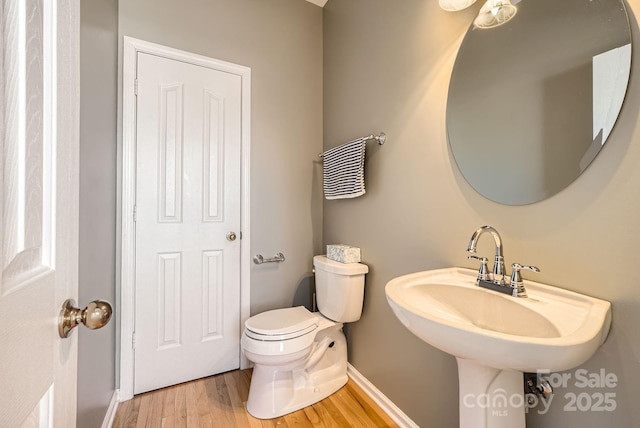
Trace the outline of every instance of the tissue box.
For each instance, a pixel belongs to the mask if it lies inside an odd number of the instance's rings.
[[[327,246],[327,257],[328,259],[343,263],[357,263],[361,261],[361,255],[360,248],[347,245],[339,244],[332,244]]]

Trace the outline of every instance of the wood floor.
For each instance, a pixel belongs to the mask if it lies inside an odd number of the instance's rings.
[[[345,387],[329,397],[313,405],[282,417],[269,420],[259,420],[248,414],[245,409],[252,370],[238,370],[138,395],[131,400],[121,403],[117,411],[113,428],[148,428],[249,427],[293,427],[297,428],[312,427],[398,427],[350,378]]]

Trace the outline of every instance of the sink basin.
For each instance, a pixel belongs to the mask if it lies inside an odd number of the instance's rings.
[[[385,289],[389,304],[398,318],[411,332],[434,347],[458,357],[474,361],[490,367],[530,372],[541,370],[560,371],[574,368],[589,359],[604,341],[608,333],[611,321],[610,303],[602,300],[554,287],[524,280],[529,298],[519,298],[478,287],[475,283],[477,272],[462,268],[448,268],[421,272],[402,276],[389,281]]]

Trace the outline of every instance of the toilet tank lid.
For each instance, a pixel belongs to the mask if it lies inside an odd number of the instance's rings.
[[[367,265],[360,263],[343,263],[328,259],[325,255],[318,255],[313,258],[315,269],[320,269],[327,272],[345,275],[349,275],[366,274],[369,270]]]

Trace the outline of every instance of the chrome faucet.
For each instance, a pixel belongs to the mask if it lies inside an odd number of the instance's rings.
[[[505,270],[503,252],[502,240],[500,235],[496,229],[490,226],[483,226],[476,230],[471,237],[468,245],[467,252],[472,254],[476,254],[476,249],[478,240],[485,232],[489,232],[492,236],[495,242],[495,255],[494,264],[492,272],[493,274],[492,281],[496,284],[501,285],[505,285]]]
[[[512,274],[508,285],[505,281],[505,272],[503,252],[502,240],[497,230],[490,226],[483,226],[474,232],[468,244],[467,252],[471,254],[467,258],[478,260],[481,264],[476,282],[478,286],[514,296],[515,297],[528,297],[520,271],[526,269],[536,272],[541,272],[537,267],[524,265],[517,263],[512,263]],[[495,240],[495,259],[492,274],[488,273],[487,262],[487,258],[475,256],[478,239],[486,232],[489,232]]]

